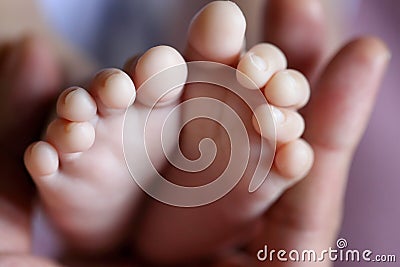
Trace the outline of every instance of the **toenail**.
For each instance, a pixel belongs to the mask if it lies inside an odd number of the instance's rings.
[[[40,141],[36,143],[31,147],[31,149],[30,153],[36,156],[44,153],[48,153],[49,152],[48,149],[45,144],[46,144],[45,142],[41,141]]]
[[[79,88],[75,88],[69,92],[65,97],[64,103],[66,103],[71,102],[71,98],[72,99],[79,94]]]
[[[266,71],[268,68],[268,66],[266,62],[262,58],[257,55],[253,53],[250,53],[249,57],[251,61],[251,62],[258,70],[262,71]]]
[[[110,107],[115,108],[125,108],[129,106],[132,100],[134,100],[136,93],[135,88],[132,81],[126,73],[120,72],[112,72],[107,78],[103,86],[108,89],[102,91],[102,92],[99,96],[103,103]]]
[[[41,168],[41,175],[48,175],[54,173],[58,168],[59,164],[58,159],[54,150],[52,150],[50,146],[44,142],[43,141],[39,141],[31,147],[30,152],[31,155],[37,159],[41,160],[45,159],[46,164],[42,165],[42,164],[38,163],[43,166]]]
[[[106,81],[106,82],[110,79],[115,79],[113,78],[117,77],[121,75],[121,71],[119,70],[111,70],[107,71],[104,77]]]
[[[80,107],[91,107],[95,106],[95,104],[93,100],[89,97],[86,96],[88,96],[86,90],[78,87],[76,88],[75,88],[66,95],[65,98],[64,103],[67,104],[72,104],[76,103]]]
[[[297,92],[296,87],[297,85],[295,77],[293,77],[293,75],[288,71],[286,70],[281,72],[284,76],[286,80],[287,86],[290,86],[288,87],[294,91],[291,93],[295,93]]]
[[[107,87],[120,89],[121,88],[131,88],[131,82],[132,82],[129,76],[125,73],[119,70],[109,70],[111,71],[107,71],[104,77],[104,86]]]
[[[105,78],[105,86],[108,86],[113,87],[117,84],[119,83],[123,83],[125,81],[123,76],[122,76],[120,72],[110,72]]]
[[[278,108],[271,106],[271,108],[273,115],[275,123],[280,124],[284,122],[285,120],[285,116],[282,111]]]
[[[291,72],[286,70],[281,72],[281,75],[283,75],[283,77],[285,84],[286,89],[288,92],[288,100],[292,98],[295,103],[298,100],[299,96],[299,91],[297,87],[297,83],[296,78],[290,73]]]
[[[65,126],[65,131],[69,133],[70,132],[77,128],[79,125],[79,123],[73,122],[69,122],[71,123],[67,123]]]
[[[45,142],[42,141],[40,141],[36,143],[31,147],[30,152],[31,154],[35,154],[36,155],[40,153],[38,152],[40,152],[42,148],[42,144]]]
[[[107,69],[100,72],[96,75],[95,80],[99,82],[99,85],[104,86],[108,83],[108,81],[112,76],[120,74],[120,71],[116,69]]]

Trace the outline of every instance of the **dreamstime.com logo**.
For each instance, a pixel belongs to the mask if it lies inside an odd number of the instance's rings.
[[[312,249],[298,250],[292,250],[288,251],[283,249],[278,250],[274,249],[269,249],[266,244],[263,249],[260,249],[257,253],[257,260],[264,262],[272,262],[276,261],[285,262],[322,262],[326,261],[339,262],[366,262],[387,263],[396,262],[396,255],[390,254],[375,254],[369,249],[362,250],[354,249],[349,249],[347,240],[343,238],[339,238],[336,243],[336,248],[329,247],[329,248],[318,252]]]
[[[231,191],[243,177],[251,159],[252,177],[246,177],[248,192],[254,192],[261,186],[267,177],[272,165],[276,144],[275,140],[276,130],[270,107],[261,91],[248,77],[231,67],[218,63],[197,61],[179,65],[166,69],[148,79],[138,88],[135,102],[139,101],[142,105],[140,109],[126,109],[123,133],[124,156],[131,175],[137,184],[149,195],[155,199],[170,205],[182,207],[194,207],[208,204],[221,198]],[[207,177],[210,183],[193,186],[186,186],[174,183],[164,178],[160,171],[163,159],[180,172],[186,173],[188,177],[218,165],[218,171],[208,172],[218,177]],[[253,123],[260,125],[260,120],[267,126],[269,139],[254,133]],[[184,87],[184,98],[176,105],[168,106],[165,99],[172,95],[177,95],[182,92]],[[200,154],[197,158],[188,158],[183,151]],[[196,87],[192,95],[187,96],[185,88]],[[219,126],[218,133],[225,132],[217,136],[213,135],[215,125]],[[219,136],[224,136],[229,142],[221,141]],[[219,153],[223,154],[223,160],[217,160]],[[221,162],[227,165],[221,170],[220,166]],[[266,133],[263,127],[259,127],[262,134]],[[257,153],[250,153],[256,147]],[[177,146],[183,142],[183,148]],[[222,152],[217,150],[222,145]],[[138,127],[138,121],[143,124]],[[210,136],[203,136],[205,132]],[[195,126],[193,131],[192,122]]]

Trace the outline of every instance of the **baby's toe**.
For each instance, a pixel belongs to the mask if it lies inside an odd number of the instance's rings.
[[[96,114],[97,110],[96,103],[89,93],[84,89],[77,87],[71,87],[63,92],[59,97],[57,103],[57,113],[59,117],[71,121],[82,122],[91,120]]]
[[[136,63],[136,66],[130,75],[134,78],[134,82],[138,89],[137,98],[141,103],[151,107],[156,106],[154,105],[161,106],[167,105],[179,99],[181,95],[183,87],[186,81],[187,75],[187,67],[183,58],[179,52],[172,48],[167,46],[158,46],[150,49],[140,57]]]
[[[292,110],[265,105],[262,105],[256,109],[253,118],[253,125],[256,131],[263,137],[269,140],[278,142],[279,143],[285,143],[294,140],[298,138],[303,134],[305,126],[304,120],[300,114]]]
[[[295,70],[283,70],[278,72],[270,79],[266,85],[264,90],[264,94],[269,103],[273,105],[282,107],[301,108],[308,102],[310,94],[310,87],[308,82],[304,75],[299,72]]]
[[[130,77],[124,72],[118,69],[106,69],[101,71],[97,74],[93,80],[90,88],[90,92],[96,101],[99,115],[104,116],[117,113],[121,114],[125,113],[126,109],[134,102],[136,94],[135,87]]]
[[[275,157],[273,166],[267,178],[256,192],[257,196],[257,201],[261,201],[268,206],[275,202],[287,189],[305,177],[312,167],[314,160],[314,154],[310,145],[302,139],[298,139],[279,146],[278,146]]]
[[[313,151],[309,144],[301,139],[299,139],[288,143],[281,146],[277,149],[276,155],[274,163],[276,168],[280,174],[284,177],[291,178],[296,178],[303,177],[310,169],[313,163]]]
[[[51,122],[47,129],[46,138],[60,153],[73,153],[82,152],[87,150],[93,145],[95,138],[95,131],[93,125],[89,122],[73,122],[58,118]]]
[[[238,81],[245,87],[252,89],[260,88],[264,87],[273,75],[277,72],[285,69],[287,65],[286,59],[282,51],[272,44],[262,43],[251,48],[241,59],[237,67],[238,72],[237,77]]]
[[[205,6],[194,18],[191,23],[188,34],[188,43],[185,54],[189,60],[202,61],[211,61],[229,65],[236,65],[243,46],[246,27],[246,20],[241,10],[234,2],[228,1],[214,1]]]
[[[40,141],[30,145],[25,152],[24,159],[25,165],[28,171],[34,179],[38,179],[38,178],[46,176],[51,175],[57,172],[59,165],[59,161],[58,154],[55,148],[50,144],[46,142]]]

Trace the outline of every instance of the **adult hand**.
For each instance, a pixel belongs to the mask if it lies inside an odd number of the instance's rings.
[[[285,192],[280,198],[264,215],[264,230],[248,248],[245,254],[237,254],[219,266],[258,266],[266,263],[257,260],[257,252],[266,245],[271,249],[288,251],[295,249],[299,251],[312,249],[318,252],[333,247],[340,227],[343,208],[343,202],[349,168],[356,148],[365,130],[385,68],[391,56],[385,44],[373,37],[362,37],[349,42],[339,50],[327,64],[321,60],[325,57],[325,42],[328,32],[322,7],[318,0],[270,0],[267,5],[265,20],[265,39],[281,48],[286,54],[290,67],[298,69],[307,75],[312,81],[312,95],[309,103],[302,112],[306,121],[306,129],[304,137],[313,147],[315,154],[314,166],[306,178]],[[268,262],[269,266],[311,266],[311,262],[281,262],[274,256],[274,262]],[[326,258],[324,262],[314,263],[319,266],[330,266],[331,262]],[[318,66],[327,65],[318,74]]]

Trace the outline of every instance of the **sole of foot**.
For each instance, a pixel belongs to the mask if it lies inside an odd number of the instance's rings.
[[[146,151],[142,153],[144,138],[143,128],[148,127],[152,129],[145,138],[151,145],[148,149],[156,169],[161,168],[165,160],[164,150],[160,143],[161,127],[160,123],[179,100],[181,89],[177,89],[154,102],[162,89],[160,84],[152,84],[151,88],[144,85],[151,76],[167,68],[185,63],[182,56],[171,47],[161,46],[147,50],[133,66],[127,66],[128,73],[115,69],[106,69],[101,71],[94,77],[88,90],[77,87],[71,87],[62,92],[58,99],[56,117],[49,123],[43,140],[30,145],[25,151],[25,164],[38,188],[46,212],[63,235],[73,247],[90,251],[106,250],[113,247],[124,239],[140,199],[143,195],[132,178],[127,166],[124,150],[132,150],[134,165],[140,168],[144,159]],[[143,170],[144,178],[151,182],[154,170]],[[186,73],[181,73],[180,79],[186,80]],[[150,109],[152,116],[146,117]],[[170,150],[175,146],[171,145],[166,150]],[[169,142],[174,144],[175,139]],[[128,136],[127,140],[122,138]]]

